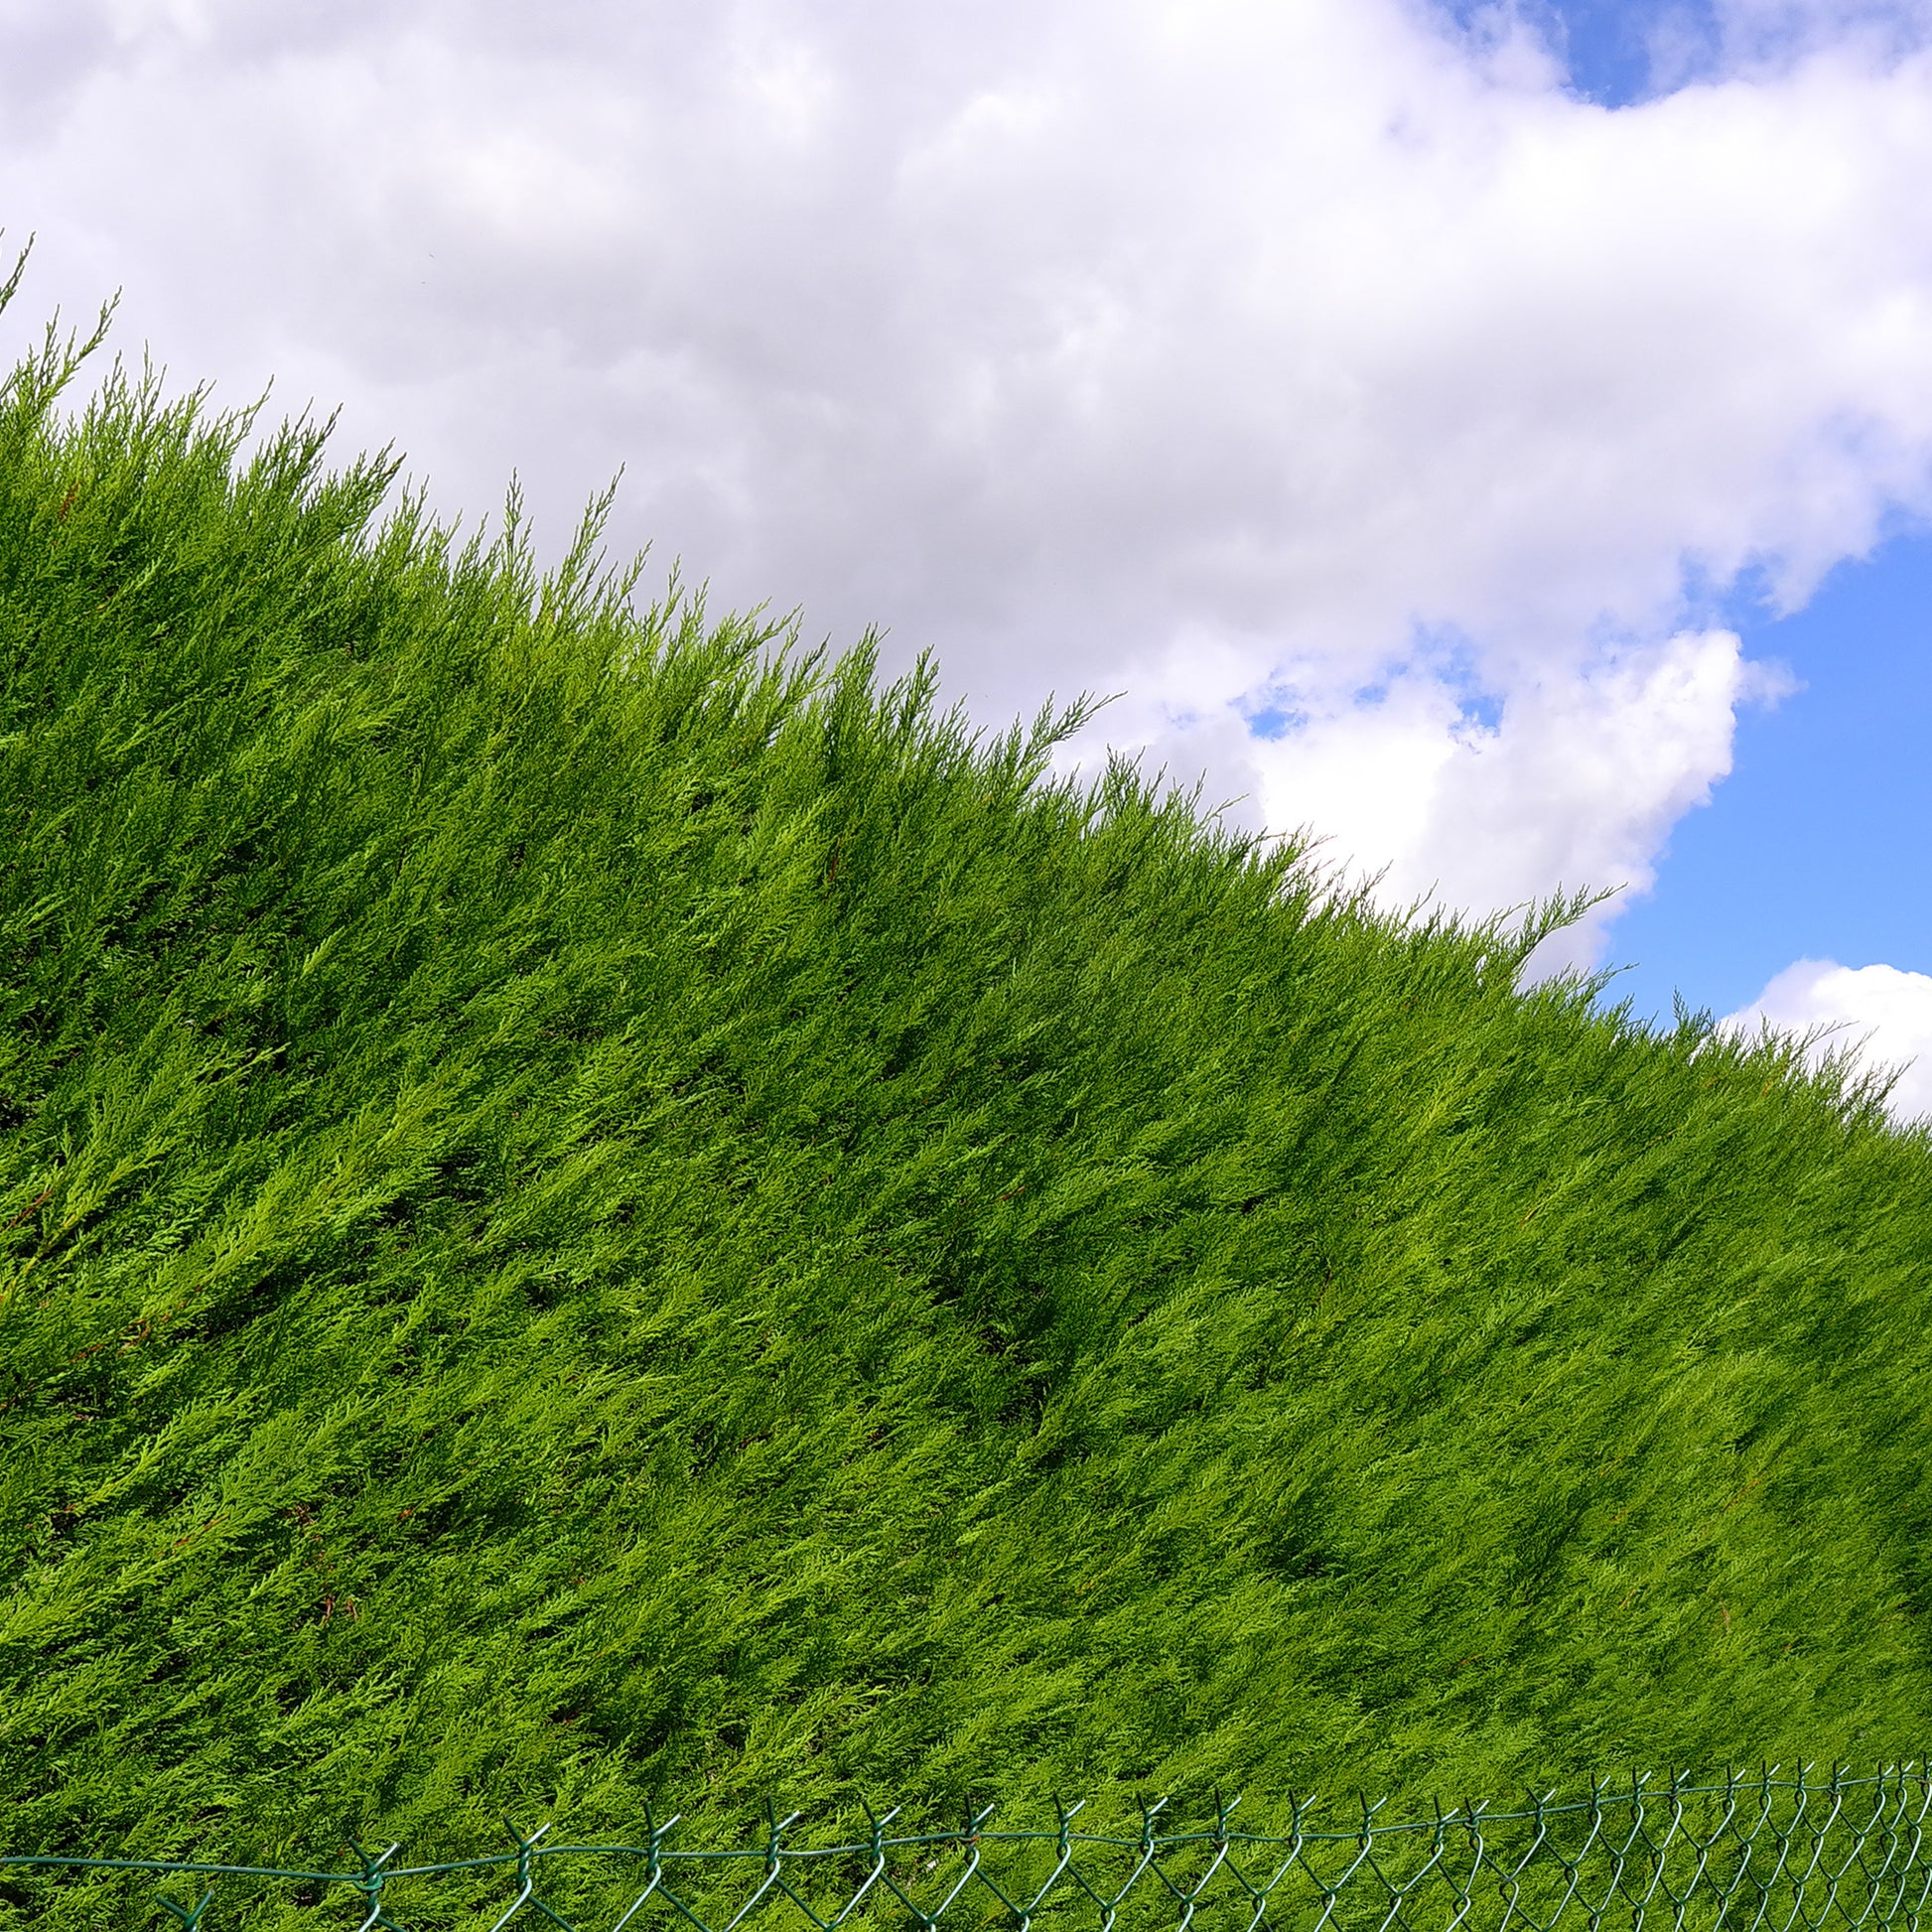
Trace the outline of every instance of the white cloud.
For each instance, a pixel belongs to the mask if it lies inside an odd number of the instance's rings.
[[[347,443],[399,442],[446,510],[492,511],[514,467],[554,553],[594,485],[627,466],[611,540],[712,579],[716,602],[801,605],[812,637],[888,623],[898,662],[926,643],[987,723],[1081,687],[1133,692],[1098,728],[1284,825],[1314,817],[1355,865],[1486,909],[1565,883],[1645,886],[1671,823],[1726,771],[1735,705],[1772,689],[1682,596],[1686,570],[1718,583],[1761,563],[1787,604],[1873,540],[1888,509],[1932,510],[1932,66],[1891,13],[1738,0],[1725,15],[1732,71],[1616,113],[1570,97],[1549,55],[1503,10],[1478,46],[1403,0],[1068,0],[929,10],[875,0],[753,0],[689,9],[335,2],[273,10],[203,0],[193,7],[71,6],[61,34],[0,15],[0,206],[13,239],[38,226],[42,261],[4,327],[24,345],[57,297],[72,316],[124,282],[119,342],[150,338],[184,382],[219,376],[218,398],[342,401]],[[1270,742],[1242,722],[1272,704],[1308,723]]]
[[[1852,1049],[1863,1066],[1873,1071],[1903,1068],[1889,1098],[1890,1113],[1903,1123],[1932,1113],[1932,977],[1879,964],[1853,970],[1830,960],[1803,959],[1776,975],[1750,1005],[1721,1023],[1727,1031],[1754,1037],[1764,1025],[1785,1035],[1804,1035],[1816,1029],[1832,1029],[1814,1043],[1811,1058]]]
[[[1516,906],[1557,889],[1620,882],[1636,893],[1651,886],[1655,856],[1673,824],[1729,771],[1735,710],[1743,702],[1776,700],[1790,685],[1778,670],[1744,661],[1736,634],[1716,629],[1598,654],[1552,677],[1523,676],[1506,695],[1470,688],[1459,652],[1422,652],[1367,691],[1330,692],[1321,700],[1286,683],[1257,703],[1243,687],[1250,668],[1240,651],[1186,639],[1115,716],[1115,731],[1189,767],[1203,765],[1243,779],[1247,802],[1228,816],[1253,827],[1310,828],[1329,842],[1326,856],[1360,875],[1360,854],[1374,855],[1385,900],[1402,905],[1429,898],[1446,907]],[[1602,928],[1620,907],[1613,899],[1539,954],[1539,970],[1592,963]],[[1251,717],[1273,735],[1259,740],[1230,726],[1227,707],[1246,696]]]
[[[1715,0],[1715,58],[1721,70],[1732,73],[1761,72],[1831,49],[1871,61],[1883,62],[1922,44],[1932,29],[1932,7],[1923,0]]]

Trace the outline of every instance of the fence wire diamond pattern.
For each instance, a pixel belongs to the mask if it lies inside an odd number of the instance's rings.
[[[769,1812],[757,1843],[713,1851],[672,1842],[679,1819],[646,1823],[639,1845],[552,1845],[544,1827],[499,1853],[417,1865],[353,1845],[353,1868],[329,1870],[34,1854],[0,1855],[0,1925],[153,1925],[195,1932],[335,1925],[405,1932],[502,1932],[516,1922],[591,1932],[1828,1932],[1918,1927],[1932,1889],[1924,1823],[1932,1803],[1932,1772],[1909,1763],[1863,1776],[1764,1773],[1706,1785],[1639,1778],[1565,1800],[1551,1794],[1503,1811],[1478,1802],[1417,1820],[1385,1824],[1380,1803],[1328,1811],[1315,1798],[1288,1802],[1285,1831],[1243,1830],[1229,1802],[1192,1830],[1172,1822],[1165,1800],[1143,1808],[1137,1833],[1080,1832],[1081,1805],[1061,1806],[1050,1828],[998,1829],[989,1805],[949,1829],[895,1835],[899,1810],[869,1814],[865,1834],[817,1847],[792,1838],[801,1817]]]

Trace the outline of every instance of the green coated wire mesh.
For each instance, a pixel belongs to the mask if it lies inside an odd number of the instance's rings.
[[[906,1932],[1551,1932],[1554,1927],[1758,1932],[1918,1926],[1932,1886],[1925,1835],[1932,1771],[1910,1763],[1863,1775],[1733,1776],[1713,1784],[1639,1778],[1565,1800],[1551,1794],[1502,1810],[1480,1802],[1394,1823],[1366,1800],[1329,1812],[1315,1799],[1290,1801],[1277,1831],[1244,1830],[1229,1802],[1189,1829],[1171,1819],[1165,1800],[1143,1808],[1138,1829],[1112,1835],[1078,1830],[1081,1805],[1059,1807],[1051,1827],[996,1828],[992,1806],[973,1810],[953,1829],[895,1833],[898,1810],[869,1815],[865,1832],[817,1846],[793,1838],[800,1816],[769,1812],[756,1843],[699,1850],[674,1842],[677,1818],[646,1824],[636,1845],[552,1845],[545,1827],[493,1854],[416,1865],[355,1845],[348,1868],[307,1869],[26,1854],[0,1856],[0,1924],[218,1927],[505,1928],[517,1922],[583,1932],[654,1927],[701,1932],[828,1932],[851,1925]]]

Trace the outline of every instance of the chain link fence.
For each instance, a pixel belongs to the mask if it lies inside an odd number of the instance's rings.
[[[338,1926],[409,1932],[552,1925],[569,1931],[830,1932],[850,1926],[897,1932],[1843,1932],[1862,1927],[1918,1927],[1932,1884],[1925,1835],[1932,1772],[1910,1763],[1863,1776],[1765,1773],[1700,1785],[1682,1778],[1593,1785],[1587,1796],[1530,1798],[1512,1810],[1475,1803],[1401,1822],[1383,1822],[1381,1804],[1290,1801],[1276,1831],[1245,1830],[1228,1802],[1189,1830],[1171,1817],[1166,1801],[1143,1807],[1138,1826],[1110,1834],[1078,1829],[1082,1805],[1060,1806],[1052,1825],[1005,1830],[987,1805],[948,1829],[896,1833],[897,1808],[838,1843],[812,1845],[795,1836],[801,1817],[768,1812],[757,1842],[707,1851],[678,1842],[678,1819],[646,1820],[640,1843],[572,1845],[509,1828],[502,1852],[424,1864],[355,1845],[343,1869],[306,1868],[0,1854],[0,1925],[180,1927],[192,1932]]]

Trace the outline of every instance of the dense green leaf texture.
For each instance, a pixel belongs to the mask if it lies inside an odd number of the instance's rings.
[[[634,1831],[646,1800],[741,1825],[759,1795],[807,1804],[1246,1787],[1260,1824],[1270,1795],[1340,1780],[1420,1795],[1625,1767],[1917,1752],[1932,1731],[1925,1403],[1932,1183],[1926,1137],[1887,1127],[1876,1088],[1689,1019],[1657,1036],[1576,979],[1518,991],[1522,958],[1562,906],[1518,929],[1388,918],[1121,765],[1084,788],[1046,775],[1081,707],[991,741],[932,711],[930,669],[882,693],[870,639],[835,662],[677,592],[645,611],[598,558],[602,497],[563,568],[539,582],[519,522],[458,554],[383,454],[332,472],[306,419],[244,454],[250,425],[112,374],[80,412],[55,409],[87,349],[49,335],[0,410],[0,1786],[12,1848],[323,1857],[351,1829],[440,1850],[500,1841],[499,1808],[583,1833]]]

